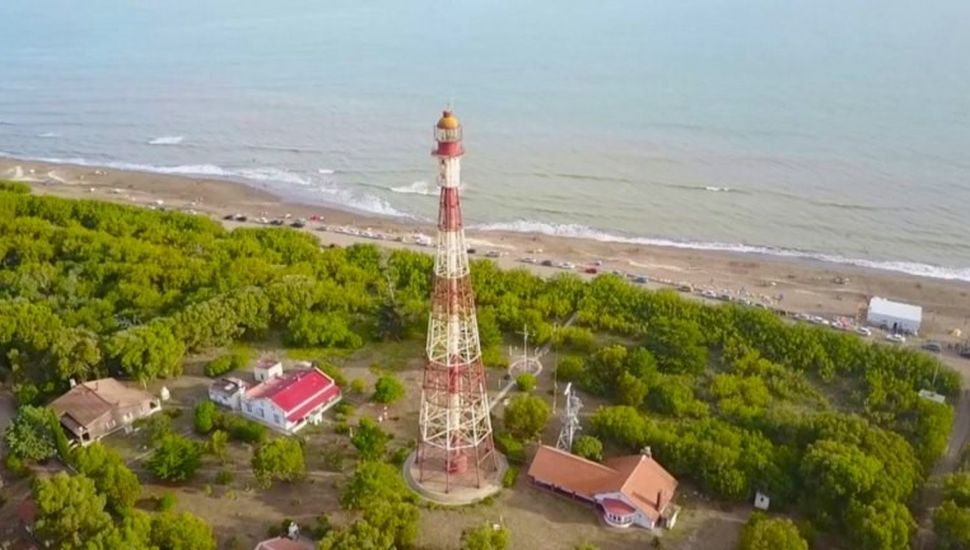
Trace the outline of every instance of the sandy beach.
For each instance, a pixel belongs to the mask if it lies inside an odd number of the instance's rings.
[[[523,263],[523,257],[575,264],[577,273],[594,266],[598,272],[620,271],[649,278],[651,287],[692,285],[698,291],[707,290],[771,307],[834,318],[841,316],[855,318],[870,296],[879,296],[923,306],[924,316],[921,337],[956,343],[970,335],[970,284],[812,260],[782,258],[757,254],[696,250],[607,242],[524,233],[468,231],[469,245],[476,248],[476,256],[491,253],[503,268],[527,267],[545,275],[564,271],[560,268]],[[264,190],[231,181],[5,159],[0,159],[0,178],[28,182],[37,194],[102,200],[157,208],[161,207],[192,212],[220,219],[229,227],[263,224],[259,219],[310,220],[304,230],[316,235],[324,244],[346,245],[356,242],[369,242],[391,247],[411,247],[421,249],[417,235],[433,235],[435,227],[405,220],[368,216],[326,207],[288,202]],[[242,214],[248,217],[247,222],[225,221],[224,216]]]

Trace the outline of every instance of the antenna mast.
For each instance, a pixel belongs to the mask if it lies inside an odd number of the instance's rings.
[[[572,383],[568,383],[564,392],[565,400],[565,405],[563,417],[563,423],[557,443],[557,448],[571,453],[574,438],[576,432],[582,429],[579,420],[578,415],[580,410],[583,406],[581,399],[573,392]]]

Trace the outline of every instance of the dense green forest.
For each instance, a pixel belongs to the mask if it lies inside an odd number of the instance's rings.
[[[605,443],[605,455],[651,447],[655,457],[679,478],[722,500],[747,501],[759,489],[772,496],[772,510],[791,510],[821,531],[845,534],[856,548],[906,548],[914,529],[915,494],[946,445],[953,408],[919,398],[917,391],[926,387],[952,398],[960,389],[959,377],[927,354],[872,343],[825,328],[796,325],[765,310],[728,305],[706,305],[668,291],[645,291],[609,274],[587,282],[569,273],[545,280],[524,270],[502,271],[489,261],[476,261],[472,270],[486,365],[504,367],[503,338],[527,325],[537,344],[553,342],[558,356],[557,375],[611,404],[593,412],[590,431]],[[227,229],[204,217],[95,202],[33,196],[17,185],[0,185],[0,376],[23,404],[41,404],[68,387],[69,380],[114,375],[144,381],[180,375],[185,355],[236,342],[276,339],[290,346],[352,349],[373,341],[423,336],[430,285],[431,256],[407,251],[385,251],[370,245],[323,249],[313,235],[284,228]],[[560,326],[575,313],[573,326]]]

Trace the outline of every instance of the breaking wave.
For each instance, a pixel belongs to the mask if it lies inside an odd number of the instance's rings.
[[[333,184],[315,181],[308,175],[273,167],[264,167],[231,169],[212,164],[199,164],[167,166],[111,161],[92,161],[82,158],[16,157],[22,160],[91,167],[100,167],[118,170],[143,172],[173,175],[202,176],[232,180],[256,181],[271,184],[281,184],[272,189],[282,195],[294,195],[299,198],[319,200],[337,208],[363,213],[402,218],[413,218],[410,214],[396,209],[383,199],[369,194],[360,193]],[[0,151],[0,156],[12,157]]]
[[[184,136],[162,136],[151,139],[148,142],[149,145],[175,145],[179,144],[184,140]]]
[[[405,186],[393,187],[389,190],[393,192],[403,194],[413,194],[430,196],[437,195],[438,191],[437,186],[424,180],[414,181],[412,184]]]
[[[476,225],[468,228],[483,231],[504,231],[526,233],[536,233],[560,237],[566,237],[611,242],[669,247],[676,248],[758,254],[781,257],[817,260],[827,262],[902,273],[939,279],[951,280],[970,281],[970,268],[951,268],[915,262],[901,261],[883,261],[844,257],[840,255],[733,243],[686,241],[679,241],[668,239],[616,235],[578,224],[554,224],[536,221],[520,220],[512,222],[501,222]]]

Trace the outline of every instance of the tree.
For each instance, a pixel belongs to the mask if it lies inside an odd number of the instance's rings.
[[[203,435],[207,434],[213,430],[218,412],[215,404],[211,401],[206,400],[197,404],[194,410],[193,423],[196,433]]]
[[[351,439],[352,443],[363,460],[381,460],[384,456],[386,452],[386,444],[392,437],[382,430],[379,425],[369,417],[361,417]]]
[[[363,340],[350,329],[347,318],[335,313],[324,313],[302,312],[295,317],[288,325],[287,341],[293,345],[302,346],[317,346],[354,349],[363,345]]]
[[[355,548],[378,550],[391,550],[411,548],[417,535],[418,509],[415,505],[404,502],[376,502],[365,510],[363,516],[346,529],[330,530],[319,543],[319,550],[339,550]]]
[[[474,528],[467,529],[462,533],[461,540],[463,550],[504,550],[508,547],[509,532],[505,527],[499,526],[497,527],[488,522]]]
[[[154,548],[151,541],[152,531],[152,518],[148,513],[135,509],[129,511],[111,528],[101,531],[92,539],[86,542],[85,550],[143,549]]]
[[[105,497],[108,510],[119,516],[125,515],[133,508],[141,493],[141,485],[136,475],[127,467],[119,454],[115,451],[98,442],[88,446],[75,448],[72,458],[72,462],[77,471],[93,481],[98,492]]]
[[[215,550],[217,546],[212,530],[203,520],[189,513],[162,512],[155,515],[152,519],[151,542],[160,549],[171,550]]]
[[[595,461],[601,461],[603,458],[603,446],[601,441],[594,436],[586,435],[581,435],[573,443],[572,452],[577,455]]]
[[[111,517],[104,511],[105,496],[99,495],[93,481],[82,475],[70,476],[62,471],[49,478],[35,480],[33,488],[33,496],[37,506],[37,519],[34,526],[36,536],[50,546],[65,549],[81,548],[86,542],[111,525]]]
[[[404,386],[396,377],[391,374],[387,374],[379,376],[375,383],[375,390],[372,397],[374,401],[381,403],[391,403],[403,397],[405,390]]]
[[[789,518],[770,518],[761,513],[755,512],[751,516],[742,531],[738,549],[743,550],[808,550],[808,544],[801,536],[795,524]]]
[[[686,319],[671,317],[658,317],[651,322],[647,330],[646,345],[655,356],[661,370],[668,373],[679,374],[696,374],[701,372],[707,367],[708,353],[703,344],[703,335],[697,323]]]
[[[910,536],[917,526],[905,504],[887,500],[879,500],[869,504],[862,504],[858,502],[851,502],[846,513],[846,526],[851,539],[856,543],[856,547],[865,550],[904,550],[910,548]]]
[[[157,443],[148,464],[148,469],[158,478],[167,481],[184,481],[190,479],[201,464],[201,448],[197,443],[177,434],[167,434]]]
[[[304,449],[298,440],[291,438],[276,438],[256,448],[251,461],[254,474],[258,482],[264,486],[269,486],[273,480],[278,480],[290,482],[304,478],[306,471],[304,453]]]
[[[516,384],[519,391],[525,392],[529,392],[533,390],[536,385],[536,378],[534,374],[528,372],[519,374],[516,378]]]
[[[829,502],[838,502],[867,493],[877,481],[882,467],[878,460],[869,456],[855,446],[831,440],[819,440],[809,446],[802,460],[801,471],[805,479],[813,479],[812,488],[816,494]]]
[[[943,495],[944,499],[954,501],[957,505],[965,507],[970,506],[970,472],[961,472],[950,474],[944,477]]]
[[[511,399],[504,412],[504,421],[506,429],[515,436],[525,440],[537,435],[546,426],[551,414],[550,407],[543,399],[537,396],[526,394],[518,394]]]
[[[59,427],[59,423],[54,412],[45,407],[37,407],[25,405],[18,409],[17,413],[12,422],[7,428],[4,435],[4,440],[10,454],[21,459],[39,462],[49,459],[57,453],[57,448],[52,426]]]
[[[414,498],[404,482],[398,469],[386,463],[373,461],[359,461],[354,473],[341,496],[341,504],[346,508],[352,510],[361,510],[384,503],[411,502]]]
[[[933,520],[934,530],[938,535],[940,547],[945,550],[963,550],[970,547],[970,509],[959,506],[951,500],[947,500],[933,512]]]

